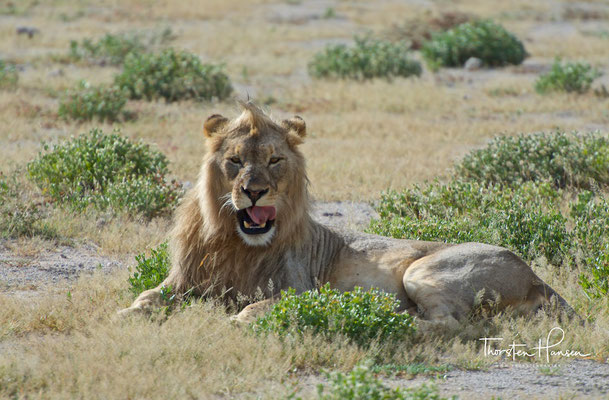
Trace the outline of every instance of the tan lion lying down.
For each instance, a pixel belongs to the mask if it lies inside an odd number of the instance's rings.
[[[470,314],[477,301],[493,301],[500,310],[508,306],[521,313],[534,313],[554,296],[561,307],[572,313],[568,304],[546,284],[516,255],[504,248],[477,243],[453,244],[394,239],[378,236],[334,231],[311,220],[304,158],[298,147],[305,136],[305,122],[297,117],[277,123],[249,102],[239,117],[233,120],[217,115],[210,116],[203,126],[209,149],[204,158],[197,184],[187,195],[179,207],[171,237],[172,269],[162,285],[170,287],[177,296],[188,291],[200,295],[220,295],[228,289],[228,296],[236,297],[238,293],[249,296],[273,283],[272,293],[264,293],[270,298],[282,289],[293,287],[297,292],[309,290],[327,282],[333,287],[345,291],[361,286],[366,289],[374,287],[397,294],[402,309],[423,319],[454,327]],[[143,292],[123,314],[162,306],[160,287]],[[268,308],[270,300],[249,305],[235,318],[246,323]]]

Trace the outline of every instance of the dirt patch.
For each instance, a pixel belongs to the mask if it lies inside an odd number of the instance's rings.
[[[525,364],[521,363],[492,365],[488,370],[480,371],[453,370],[447,373],[435,382],[443,395],[457,395],[462,398],[469,399],[485,399],[494,398],[524,399],[589,398],[606,399],[609,392],[609,365],[597,363],[590,360],[576,360],[563,364],[544,366],[536,364]],[[426,378],[417,378],[411,382],[419,384],[425,382]]]
[[[32,255],[26,254],[22,255],[18,254],[8,246],[8,242],[0,243],[0,288],[5,288],[7,293],[21,296],[34,295],[38,290],[42,290],[46,287],[63,283],[73,280],[82,274],[100,270],[109,273],[119,268],[125,268],[125,263],[121,260],[99,255],[95,247],[91,245],[86,245],[76,248],[68,246],[59,246],[53,249],[43,249]]]

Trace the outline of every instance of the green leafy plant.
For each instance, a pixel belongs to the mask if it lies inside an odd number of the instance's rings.
[[[318,390],[318,398],[321,400],[446,400],[446,398],[439,396],[436,386],[424,384],[416,388],[390,388],[379,379],[375,377],[371,370],[371,365],[368,363],[355,366],[349,373],[344,374],[340,372],[326,373],[328,381],[328,385],[319,384],[317,388]],[[451,399],[456,399],[456,397],[451,397]]]
[[[58,113],[62,118],[86,121],[96,118],[100,121],[116,121],[121,117],[124,107],[127,101],[127,95],[126,91],[115,86],[92,86],[84,80],[79,82],[77,87],[66,92],[62,100],[60,101]]]
[[[156,248],[151,250],[149,258],[144,252],[134,257],[137,263],[135,273],[128,279],[130,286],[130,290],[135,297],[146,290],[155,288],[161,284],[167,276],[170,266],[170,260],[167,243],[162,243]],[[171,288],[163,288],[160,293],[165,301],[170,300]]]
[[[122,64],[126,56],[130,53],[134,52],[139,53],[148,51],[157,44],[162,44],[170,40],[172,35],[171,29],[167,28],[159,34],[145,35],[141,33],[106,34],[96,41],[89,39],[84,39],[80,42],[74,40],[70,42],[69,59],[76,61],[86,61],[90,63],[101,64],[118,65]]]
[[[128,91],[130,98],[137,99],[144,98],[148,100],[163,98],[169,102],[185,99],[208,100],[215,98],[221,100],[226,98],[232,93],[232,87],[228,76],[222,72],[222,66],[202,63],[196,55],[183,51],[168,49],[156,54],[146,54],[130,53],[125,59],[122,73],[115,77],[115,83]]]
[[[504,246],[529,259],[542,256],[553,262],[560,263],[564,259],[571,237],[566,227],[566,220],[562,215],[558,207],[559,194],[548,184],[538,185],[531,183],[512,188],[498,185],[488,186],[484,183],[455,181],[444,184],[437,182],[422,188],[416,187],[400,192],[393,191],[383,195],[378,210],[381,218],[372,222],[369,230],[374,233],[388,236],[421,240],[438,240],[459,243],[475,241]]]
[[[540,76],[535,83],[535,88],[537,92],[543,94],[551,92],[566,92],[585,93],[590,89],[592,82],[603,74],[597,69],[593,68],[590,64],[583,62],[563,62],[559,59],[556,59],[553,64],[551,70],[547,73]]]
[[[181,186],[175,181],[168,182],[165,177],[168,172],[166,156],[142,143],[134,143],[117,133],[107,135],[97,129],[92,129],[89,133],[72,138],[63,144],[55,145],[50,152],[48,145],[44,146],[45,154],[40,153],[37,159],[28,164],[29,176],[51,200],[75,210],[80,211],[91,205],[99,210],[111,210],[115,212],[126,212],[131,215],[141,215],[148,219],[169,213],[175,206],[181,194]]]
[[[396,77],[419,76],[422,71],[420,63],[410,57],[407,44],[401,43],[396,44],[368,37],[355,37],[355,46],[337,45],[329,46],[322,52],[316,54],[308,66],[309,73],[315,78],[335,78],[364,80],[379,77],[390,79]]]
[[[309,332],[330,337],[338,335],[342,335],[361,346],[367,346],[376,339],[384,341],[396,341],[414,334],[416,328],[412,317],[406,313],[400,314],[395,311],[399,304],[394,294],[388,294],[376,289],[365,291],[357,286],[353,291],[341,292],[331,288],[327,283],[318,290],[313,290],[297,295],[293,289],[281,292],[281,298],[273,307],[271,311],[254,322],[253,327],[256,332],[271,332],[281,335],[293,333],[300,334]]]
[[[501,26],[489,20],[480,20],[462,24],[445,32],[433,34],[432,39],[423,44],[422,53],[431,65],[460,67],[471,57],[480,58],[485,66],[504,66],[510,64],[519,65],[527,55],[523,43],[511,33]]]
[[[519,135],[515,137],[499,137],[492,140],[485,148],[471,152],[456,167],[456,175],[467,180],[482,182],[515,185],[527,182],[550,181],[557,188],[573,187],[584,188],[600,185],[604,186],[609,185],[609,139],[598,134],[586,134],[566,133],[558,131],[549,134]]]
[[[17,85],[18,80],[19,76],[16,69],[13,65],[3,62],[5,61],[0,60],[0,89],[14,89]]]
[[[587,267],[587,273],[580,274],[580,283],[587,292],[594,296],[605,296],[609,294],[609,199],[604,196],[595,196],[594,192],[584,191],[578,194],[577,200],[570,204],[574,235],[575,239],[574,245],[578,248],[577,256],[581,257],[580,261]]]

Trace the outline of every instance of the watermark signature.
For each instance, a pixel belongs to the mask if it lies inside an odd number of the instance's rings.
[[[540,358],[545,356],[546,362],[550,363],[550,357],[587,357],[592,354],[584,354],[577,350],[563,349],[557,348],[565,340],[565,333],[563,329],[559,327],[554,327],[549,332],[544,341],[541,337],[538,341],[538,345],[534,347],[530,347],[526,344],[513,342],[506,347],[499,347],[498,342],[502,342],[504,338],[480,338],[479,340],[484,342],[484,353],[485,357],[492,356],[504,356],[511,357],[514,362],[517,357],[538,357]]]

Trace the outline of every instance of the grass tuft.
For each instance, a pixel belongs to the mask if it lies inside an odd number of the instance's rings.
[[[12,65],[0,60],[0,89],[7,90],[16,88],[18,82],[19,76],[16,68]]]
[[[23,191],[23,183],[19,181],[16,174],[6,177],[0,172],[0,238],[32,237],[37,236],[46,239],[54,239],[58,237],[57,231],[43,220],[43,213],[39,204],[34,203]]]

